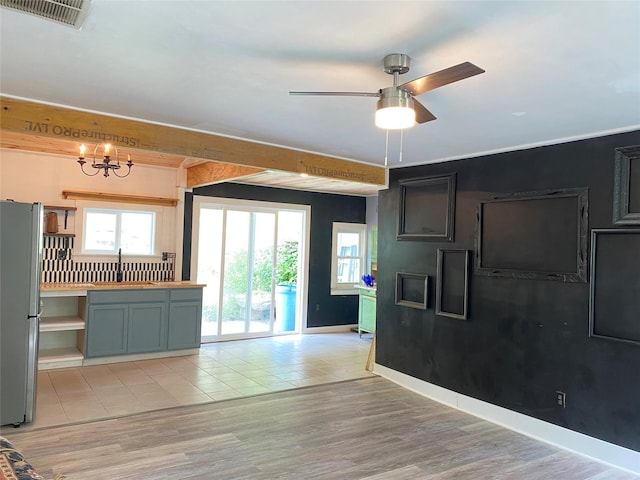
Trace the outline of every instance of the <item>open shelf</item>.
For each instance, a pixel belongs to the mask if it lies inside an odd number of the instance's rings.
[[[61,206],[45,205],[43,206],[45,210],[49,210],[68,211],[76,211],[78,207],[70,206]]]
[[[171,207],[176,206],[178,202],[178,198],[144,196],[136,195],[129,195],[114,193],[97,192],[68,190],[63,190],[62,195],[64,199],[79,200],[104,201],[126,203],[163,206]]]
[[[82,366],[84,356],[77,348],[71,347],[67,347],[65,348],[56,348],[40,350],[38,360],[38,369],[41,370]]]
[[[84,357],[83,352],[84,348],[86,324],[85,320],[86,312],[86,291],[46,291],[41,293],[42,305],[42,314],[39,325],[39,347],[38,370],[46,370],[82,366]]]
[[[67,233],[48,233],[47,232],[43,233],[44,236],[55,237],[59,237],[70,238],[75,237],[75,234]]]
[[[40,332],[66,331],[71,330],[81,330],[85,329],[85,321],[81,318],[77,316],[60,316],[58,317],[42,317],[40,321]]]

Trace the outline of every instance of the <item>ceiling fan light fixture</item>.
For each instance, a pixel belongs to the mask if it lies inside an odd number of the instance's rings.
[[[409,128],[415,125],[416,114],[415,113],[413,100],[408,93],[400,89],[393,87],[382,89],[377,105],[377,109],[375,115],[375,123],[377,127],[385,129],[402,129]]]
[[[412,108],[404,107],[389,107],[376,110],[375,121],[377,127],[385,129],[403,129],[413,127],[415,124],[415,112]]]

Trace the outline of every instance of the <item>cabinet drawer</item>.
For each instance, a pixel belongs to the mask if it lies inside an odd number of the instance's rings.
[[[122,303],[145,302],[164,302],[166,299],[166,289],[136,289],[134,290],[115,290],[93,291],[88,291],[88,300],[90,304],[103,303]]]
[[[185,288],[179,289],[173,289],[169,290],[170,294],[170,301],[188,301],[190,300],[201,301],[202,297],[202,288],[191,289]]]

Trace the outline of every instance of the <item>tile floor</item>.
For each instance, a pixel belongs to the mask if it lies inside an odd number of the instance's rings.
[[[371,343],[371,334],[360,337],[354,333],[285,336],[217,343],[203,345],[198,355],[44,371],[38,373],[38,388],[36,420],[22,428],[37,428],[117,416],[181,405],[196,404],[369,376],[373,374],[365,369]]]

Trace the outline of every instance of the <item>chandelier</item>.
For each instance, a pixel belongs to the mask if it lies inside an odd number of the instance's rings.
[[[117,173],[121,166],[119,160],[118,148],[110,144],[96,145],[93,154],[93,159],[90,165],[95,169],[92,174],[85,171],[84,167],[87,162],[85,158],[86,147],[83,143],[80,147],[80,153],[78,161],[84,174],[88,176],[94,176],[103,171],[104,178],[109,176],[110,171],[117,177],[123,178],[129,175],[133,164],[130,155],[127,155],[127,161],[126,165],[128,168],[127,173],[123,175]],[[97,161],[98,151],[102,147],[102,158]],[[114,152],[113,159],[111,154],[112,150]]]

